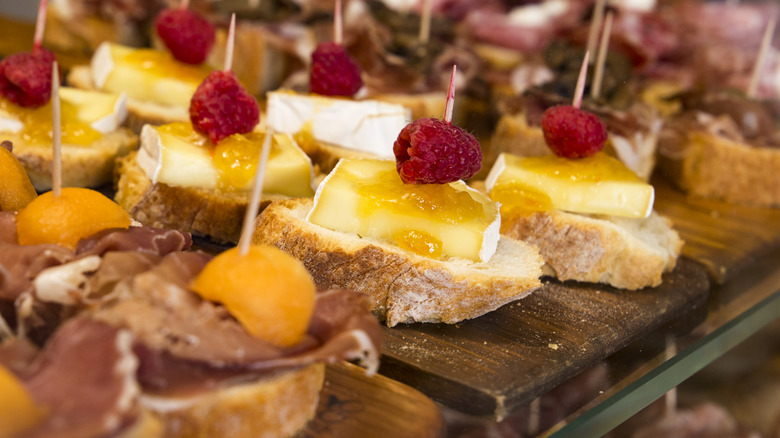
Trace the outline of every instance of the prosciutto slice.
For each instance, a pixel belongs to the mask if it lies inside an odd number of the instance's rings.
[[[186,252],[169,254],[154,268],[120,284],[117,300],[95,311],[91,317],[115,326],[129,329],[137,338],[135,349],[141,360],[139,379],[146,389],[157,391],[172,391],[184,388],[208,388],[229,377],[296,368],[316,362],[330,362],[353,359],[363,360],[371,373],[376,370],[381,341],[381,332],[378,322],[367,310],[367,303],[363,296],[349,291],[325,291],[317,294],[313,317],[307,334],[299,344],[290,348],[280,348],[252,336],[220,305],[204,300],[186,288],[211,257],[204,253]]]
[[[36,427],[23,433],[19,438],[41,438],[45,437],[74,438],[109,436],[134,423],[139,413],[136,401],[140,393],[135,377],[138,362],[131,349],[132,337],[129,332],[86,318],[77,318],[67,322],[57,331],[37,357],[22,370],[15,369],[16,373],[35,401],[46,409],[46,415]]]

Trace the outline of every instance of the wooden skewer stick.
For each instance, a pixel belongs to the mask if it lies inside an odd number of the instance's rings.
[[[343,40],[342,10],[341,0],[335,0],[334,17],[334,42],[342,46]]]
[[[590,52],[586,51],[580,71],[577,82],[574,96],[572,105],[578,109],[580,108],[584,92],[585,82],[587,75],[587,70],[590,56]]]
[[[47,6],[48,0],[41,0],[38,10],[37,15],[36,24],[34,34],[33,48],[36,50],[40,48],[42,44],[45,28],[46,20]]]
[[[233,58],[235,35],[235,13],[232,13],[227,42],[225,60],[223,72],[224,70],[226,72],[231,71]]]
[[[59,71],[58,64],[55,60],[52,67],[52,91],[51,95],[52,111],[53,152],[52,175],[52,188],[53,196],[57,197],[60,196],[62,189],[62,172],[61,149],[61,111],[59,87]]]
[[[590,25],[586,47],[586,50],[591,53],[595,53],[599,30],[601,29],[604,15],[606,0],[596,0]]]
[[[239,255],[246,255],[249,251],[255,218],[256,218],[262,194],[263,184],[270,152],[273,132],[269,126],[266,133],[258,163],[257,170],[254,179],[252,192],[249,205],[246,210],[242,231],[239,241]]]
[[[761,71],[765,62],[768,51],[771,46],[772,38],[776,24],[776,17],[773,17],[768,23],[764,33],[759,51],[756,60],[746,94],[748,98],[752,99],[756,98]]]
[[[442,121],[449,125],[451,122],[453,114],[454,103],[455,89],[455,80],[457,67],[454,63],[452,70],[448,91],[445,108],[445,113]]]
[[[599,98],[602,85],[606,58],[607,56],[611,31],[614,14],[610,10],[607,14],[599,46],[595,68],[594,76],[591,88],[591,97],[595,99]]]
[[[429,42],[430,38],[432,15],[432,0],[423,0],[421,13],[419,33],[419,43],[423,45],[427,44]]]

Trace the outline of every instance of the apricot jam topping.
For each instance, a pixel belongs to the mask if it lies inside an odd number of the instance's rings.
[[[447,223],[454,224],[477,221],[486,218],[485,209],[483,204],[473,199],[469,193],[464,191],[456,191],[447,185],[441,184],[404,184],[401,180],[395,168],[377,172],[371,180],[357,183],[357,192],[361,199],[358,212],[361,216],[366,217],[381,209],[386,210],[399,215],[424,217],[432,215]]]
[[[492,256],[496,248],[500,223],[498,204],[460,181],[447,184],[416,185],[403,183],[395,168],[395,162],[390,160],[366,159],[342,159],[336,167],[318,189],[314,206],[307,219],[312,223],[329,229],[385,241],[419,255],[436,259],[454,257],[485,262]]]
[[[218,170],[220,188],[232,190],[243,189],[251,180],[256,172],[260,152],[264,139],[265,133],[252,132],[247,134],[235,134],[224,139],[215,145],[204,135],[194,130],[191,123],[179,122],[158,127],[159,132],[172,135],[190,144],[209,149],[214,167]],[[269,161],[280,153],[280,148],[275,141],[271,143],[271,150],[269,154]]]
[[[642,180],[618,160],[601,152],[592,156],[575,160],[554,156],[532,157],[520,157],[507,154],[501,154],[486,180],[486,185],[492,199],[502,204],[502,213],[521,214],[555,209],[579,213],[604,214],[632,217],[646,217],[652,210],[654,195],[653,187]]]
[[[128,51],[113,50],[112,53],[116,62],[128,64],[140,69],[151,75],[161,77],[174,77],[182,81],[196,83],[201,83],[210,71],[206,68],[184,64],[174,59],[170,53],[151,49],[136,49]]]
[[[24,125],[19,134],[25,143],[32,146],[37,146],[50,148],[52,144],[53,133],[52,124],[52,111],[51,102],[37,108],[27,108],[16,105],[0,96],[0,114],[7,114],[17,119]],[[103,134],[93,128],[87,123],[80,121],[77,116],[78,112],[76,106],[62,99],[61,104],[62,144],[86,146],[101,138]]]

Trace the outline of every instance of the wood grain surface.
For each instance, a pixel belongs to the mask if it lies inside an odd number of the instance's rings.
[[[660,213],[672,219],[675,227],[685,241],[682,254],[703,264],[713,280],[717,283],[723,283],[741,269],[749,265],[780,244],[780,209],[763,208],[731,204],[689,196],[678,190],[660,176],[652,181],[656,191],[655,209]]]
[[[570,282],[562,283],[551,281],[528,297],[484,316],[454,325],[440,324],[415,324],[385,328],[385,351],[380,372],[418,389],[440,403],[465,413],[500,420],[518,408],[641,337],[664,325],[685,317],[703,319],[710,284],[705,270],[697,263],[682,258],[675,270],[665,276],[661,286],[637,291],[624,291],[601,285]]]
[[[444,420],[437,406],[428,398],[421,393],[405,385],[380,375],[368,377],[360,367],[345,362],[327,366],[324,387],[321,394],[316,416],[296,438],[361,438],[365,437],[388,438],[402,437],[431,438],[444,436],[445,431]]]

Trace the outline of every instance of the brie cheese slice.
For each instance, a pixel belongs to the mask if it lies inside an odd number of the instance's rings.
[[[401,131],[411,120],[411,111],[400,105],[372,100],[352,100],[340,98],[332,98],[314,95],[304,95],[282,91],[268,93],[267,118],[268,125],[273,131],[294,135],[310,129],[309,135],[316,141],[374,155],[378,157],[393,158],[393,144]]]

